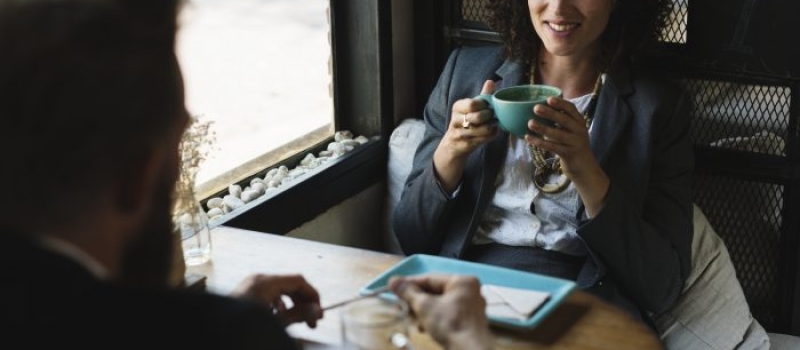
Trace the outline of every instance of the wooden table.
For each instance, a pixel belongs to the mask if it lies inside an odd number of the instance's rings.
[[[206,274],[208,290],[215,293],[228,294],[247,276],[254,273],[281,274],[301,273],[320,292],[322,305],[327,305],[356,296],[361,288],[378,275],[402,259],[400,256],[244,230],[221,226],[212,230],[212,261],[204,265],[189,268],[188,272]],[[575,291],[552,314],[533,330],[528,332],[519,332],[502,329],[493,329],[497,349],[664,349],[656,335],[648,328],[615,307],[585,292]],[[289,333],[305,342],[307,349],[323,349],[340,345],[339,315],[335,309],[328,311],[314,330],[300,323],[289,327]],[[411,337],[415,350],[441,349],[428,335],[412,330]]]

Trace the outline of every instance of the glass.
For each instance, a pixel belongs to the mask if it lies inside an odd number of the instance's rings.
[[[340,315],[341,319],[342,341],[345,349],[352,350],[373,350],[408,349],[408,327],[409,319],[408,306],[404,301],[397,299],[390,300],[377,297],[372,297],[353,302],[343,307]]]
[[[185,212],[179,215],[177,225],[180,230],[184,262],[189,266],[201,265],[209,261],[211,257],[211,237],[208,225],[208,218],[205,212],[198,206],[192,207],[190,211]]]
[[[185,82],[187,109],[193,113],[213,122],[212,129],[216,137],[215,147],[208,160],[202,164],[197,180],[198,185],[224,178],[224,187],[263,168],[265,164],[249,164],[261,161],[262,156],[277,150],[286,153],[284,147],[302,150],[332,135],[333,107],[329,66],[331,55],[329,40],[328,0],[190,0],[183,9],[177,47]],[[332,131],[318,139],[308,139],[319,136],[313,132],[327,126]]]

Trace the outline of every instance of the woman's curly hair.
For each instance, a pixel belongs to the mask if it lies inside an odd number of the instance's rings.
[[[623,64],[629,63],[635,60],[635,55],[648,45],[655,42],[666,24],[671,6],[672,0],[616,0],[607,27],[599,39],[602,41],[599,66],[605,71],[613,70]],[[499,33],[504,43],[507,57],[530,63],[532,57],[538,57],[541,41],[532,25],[527,1],[517,0],[486,0],[485,6],[489,10],[486,19],[491,28]]]

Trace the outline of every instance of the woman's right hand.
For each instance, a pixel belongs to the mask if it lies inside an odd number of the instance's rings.
[[[497,134],[497,125],[492,112],[486,102],[480,99],[467,98],[456,101],[453,106],[449,125],[433,156],[434,167],[439,181],[448,193],[452,193],[457,187],[461,179],[467,157],[478,147],[491,141]],[[483,86],[481,94],[491,94],[494,89],[494,82],[488,79]]]

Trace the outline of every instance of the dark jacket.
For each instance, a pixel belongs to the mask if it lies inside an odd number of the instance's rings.
[[[578,233],[590,254],[577,279],[578,286],[638,315],[663,312],[672,305],[680,293],[691,266],[692,218],[691,176],[694,162],[689,134],[689,115],[687,101],[678,87],[637,71],[621,70],[608,76],[600,95],[594,117],[591,144],[592,151],[611,181],[604,209],[590,220],[583,220],[583,205],[576,214],[579,221]],[[526,66],[504,58],[501,47],[458,48],[451,55],[424,111],[426,131],[414,158],[414,164],[393,217],[393,229],[405,254],[423,253],[458,258],[464,253],[495,191],[494,183],[508,147],[508,133],[503,131],[491,142],[479,148],[469,156],[462,179],[461,191],[451,200],[439,187],[433,170],[432,157],[449,124],[453,102],[478,95],[485,79],[495,80],[497,89],[526,83],[524,79]]]
[[[0,322],[3,326],[3,342],[13,344],[16,337],[20,348],[31,349],[291,349],[299,348],[265,306],[205,293],[142,289],[117,285],[99,280],[74,261],[44,249],[24,237],[6,236],[4,231],[0,251],[0,265],[3,281],[0,291]]]

